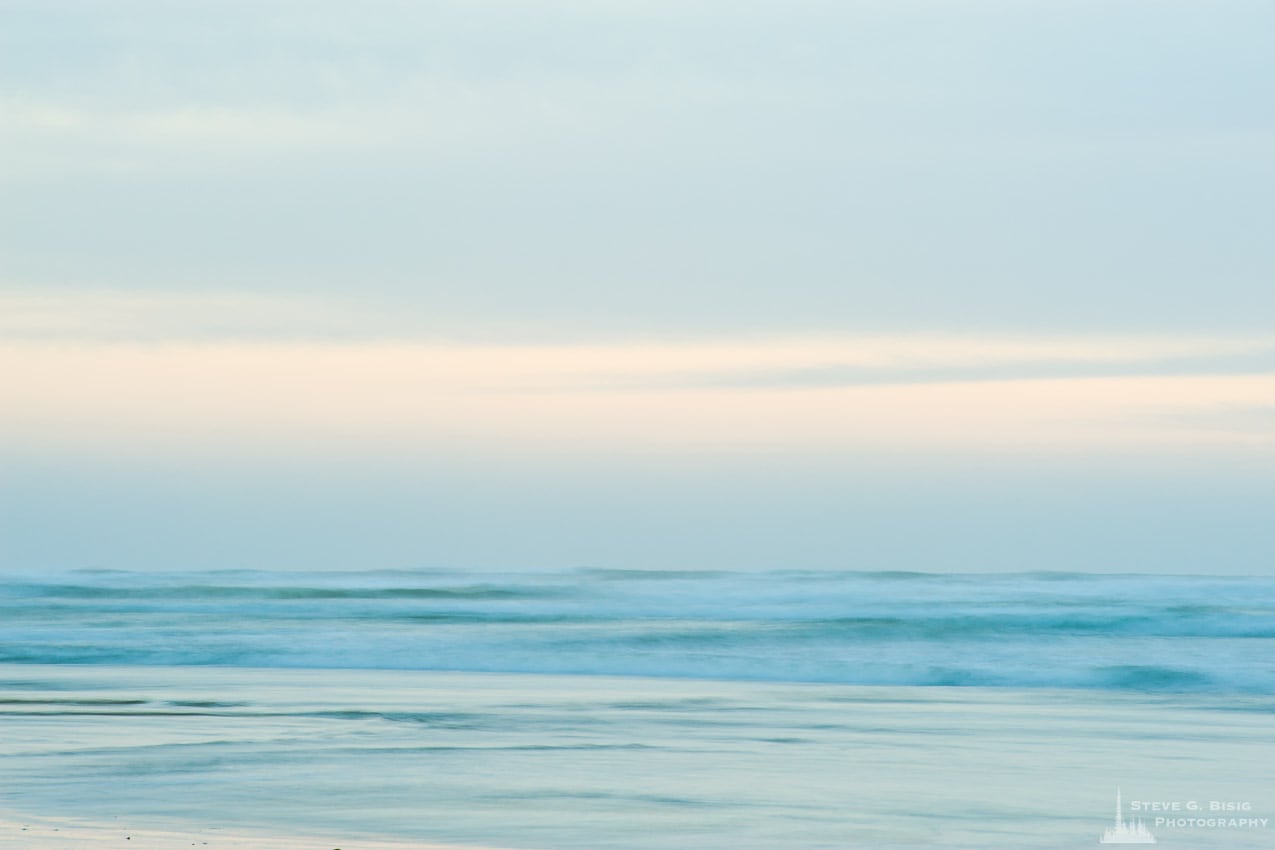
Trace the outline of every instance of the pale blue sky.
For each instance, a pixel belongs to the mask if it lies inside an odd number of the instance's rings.
[[[461,2],[18,0],[0,8],[0,456],[0,567],[620,566],[1155,570],[1242,573],[1275,570],[1266,508],[1275,489],[1275,8],[1264,2],[829,0],[468,0]]]
[[[1275,12],[1267,2],[857,0],[853,2],[527,2],[50,2],[8,2],[0,52],[5,149],[2,242],[5,286],[352,294],[418,313],[421,328],[450,335],[494,319],[558,326],[574,333],[916,327],[1108,329],[1263,327],[1275,316],[1274,247]]]

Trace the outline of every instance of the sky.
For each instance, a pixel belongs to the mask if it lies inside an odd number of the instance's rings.
[[[1036,570],[1275,575],[1275,134],[1275,6],[1237,0],[590,0],[305,0],[2,0],[0,35],[0,570],[530,568]]]

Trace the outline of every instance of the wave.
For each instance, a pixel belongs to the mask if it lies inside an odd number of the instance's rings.
[[[10,663],[215,665],[253,667],[345,667],[959,686],[1068,687],[1148,691],[1275,692],[1275,674],[1268,662],[1275,636],[1275,579],[1033,573],[1014,575],[938,575],[893,571],[728,573],[583,569],[543,573],[472,573],[446,570],[325,573],[231,571],[163,574],[98,571],[0,581],[0,661]]]
[[[541,598],[555,595],[551,590],[481,586],[463,587],[420,587],[350,588],[287,586],[250,586],[202,584],[167,587],[118,587],[78,584],[14,584],[3,587],[0,592],[7,595],[55,599],[156,599],[240,600],[245,599],[432,599],[502,599]]]

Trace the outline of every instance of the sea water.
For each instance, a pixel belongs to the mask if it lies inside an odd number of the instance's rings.
[[[554,573],[79,573],[5,580],[0,597],[0,806],[12,811],[166,827],[215,824],[322,835],[338,842],[367,836],[559,850],[606,848],[1072,847],[1093,845],[1114,820],[1118,788],[1125,818],[1142,818],[1162,846],[1275,848],[1275,579],[1062,575],[944,576],[909,573],[674,573],[580,570]]]

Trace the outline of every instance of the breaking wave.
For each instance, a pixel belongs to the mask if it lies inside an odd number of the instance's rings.
[[[1274,693],[1275,579],[1039,573],[1011,575],[944,575],[904,572],[772,572],[758,573],[586,570],[540,573],[475,573],[436,570],[332,573],[259,572],[149,573],[78,571],[54,577],[11,578],[0,583],[0,661],[12,663],[219,665],[229,666],[366,668],[550,673],[880,684],[1091,688],[1162,692],[1187,691]]]

